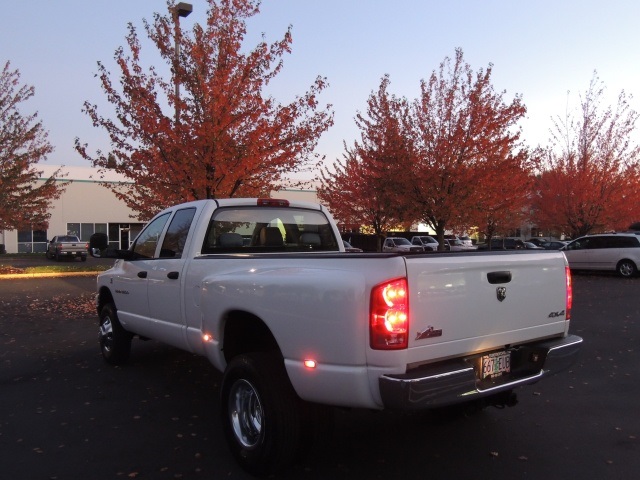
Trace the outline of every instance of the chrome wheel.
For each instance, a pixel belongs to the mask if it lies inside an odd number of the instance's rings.
[[[636,271],[636,267],[634,263],[630,261],[626,260],[621,262],[618,266],[618,274],[624,277],[631,277],[635,275]]]
[[[238,355],[232,359],[226,367],[221,386],[221,423],[232,454],[243,468],[254,475],[262,476],[272,474],[290,464],[299,452],[303,439],[302,417],[302,405],[287,377],[283,359],[278,352],[269,351]]]
[[[232,385],[229,395],[228,413],[234,434],[237,440],[243,447],[250,448],[254,447],[259,443],[262,434],[263,420],[263,411],[260,399],[254,387],[247,381],[243,379],[239,379]]]
[[[110,354],[113,348],[113,328],[111,320],[108,316],[105,316],[99,327],[99,338],[100,344],[102,349],[105,354]]]
[[[122,363],[127,360],[130,354],[132,335],[123,328],[118,320],[117,311],[114,304],[110,303],[103,306],[100,313],[99,332],[99,341],[101,352],[104,358],[108,363],[116,365]]]

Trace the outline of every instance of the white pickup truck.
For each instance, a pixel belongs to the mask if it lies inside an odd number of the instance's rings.
[[[502,405],[512,402],[513,388],[536,382],[569,366],[579,352],[582,338],[569,334],[572,293],[570,272],[564,255],[557,251],[488,252],[423,254],[345,253],[336,224],[324,207],[316,204],[269,199],[227,199],[189,202],[162,211],[148,223],[128,250],[118,252],[114,267],[98,276],[97,305],[101,351],[107,362],[117,364],[128,359],[133,337],[150,338],[205,356],[224,374],[221,387],[222,421],[230,449],[242,467],[254,474],[267,474],[287,465],[294,459],[322,405],[376,409],[419,410],[479,400]]]

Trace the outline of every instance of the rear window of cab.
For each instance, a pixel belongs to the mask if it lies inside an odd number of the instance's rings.
[[[250,207],[224,207],[215,211],[210,220],[201,253],[206,254],[243,252],[243,253],[280,251],[289,252],[316,251],[339,251],[338,243],[328,219],[321,211],[290,207],[280,208]]]

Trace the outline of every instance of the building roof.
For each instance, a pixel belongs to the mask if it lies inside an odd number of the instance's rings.
[[[131,183],[131,180],[127,179],[124,175],[118,173],[113,170],[102,170],[89,166],[71,166],[59,165],[39,164],[34,167],[38,170],[42,172],[40,178],[43,179],[48,179],[60,168],[63,175],[54,178],[67,181],[83,182],[110,183]]]
[[[41,171],[40,180],[45,180],[49,178],[60,168],[63,174],[55,178],[64,181],[84,182],[107,183],[134,183],[123,175],[111,169],[100,169],[89,166],[73,166],[42,164],[38,164],[34,167],[39,171]],[[318,182],[307,180],[302,182],[299,178],[294,185],[285,186],[279,191],[286,192],[317,193]]]

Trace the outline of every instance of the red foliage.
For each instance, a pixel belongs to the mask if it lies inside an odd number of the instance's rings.
[[[292,40],[289,29],[281,40],[270,45],[263,41],[246,54],[242,43],[246,32],[245,20],[259,12],[258,0],[208,0],[209,6],[206,25],[194,25],[192,35],[182,33],[172,2],[166,17],[155,13],[154,24],[145,23],[146,32],[157,48],[163,60],[171,66],[172,76],[170,80],[163,79],[152,66],[145,74],[140,59],[141,46],[135,28],[130,26],[127,41],[131,56],[125,55],[123,48],[117,49],[115,59],[121,71],[119,90],[112,82],[107,68],[100,63],[99,68],[102,87],[109,101],[115,107],[116,121],[100,115],[96,106],[86,102],[84,109],[95,125],[108,131],[112,152],[93,155],[76,139],[76,150],[96,166],[104,168],[115,165],[115,170],[132,180],[133,185],[116,187],[114,191],[134,210],[146,218],[168,204],[207,198],[265,195],[278,188],[284,175],[315,166],[313,151],[321,134],[332,124],[331,106],[319,110],[317,97],[327,86],[325,78],[318,77],[307,92],[290,103],[282,105],[263,94],[264,87],[282,70],[282,55],[290,52]]]
[[[533,201],[534,219],[539,227],[575,236],[611,230],[625,230],[629,224],[638,220],[640,209],[640,148],[631,144],[629,140],[639,115],[630,109],[623,91],[619,96],[616,107],[601,109],[599,105],[603,89],[595,75],[588,90],[582,99],[579,116],[555,120],[554,144],[546,152],[544,169],[537,181],[537,195]]]
[[[405,102],[388,94],[389,77],[385,75],[377,93],[372,93],[368,101],[367,116],[358,113],[356,122],[361,131],[361,140],[350,149],[345,145],[345,153],[342,160],[334,162],[332,170],[326,169],[321,174],[321,186],[318,190],[318,196],[331,210],[334,216],[346,225],[358,225],[368,227],[378,234],[388,231],[399,226],[402,221],[408,219],[405,207],[402,169],[407,167],[411,160],[410,147],[402,121],[406,114],[407,107]]]
[[[50,215],[49,208],[51,200],[59,198],[67,183],[55,180],[56,176],[62,177],[60,170],[56,171],[50,179],[40,180],[43,171],[38,171],[35,165],[54,150],[47,138],[48,135],[41,122],[37,120],[37,113],[29,116],[23,116],[19,111],[18,106],[33,96],[35,92],[33,86],[19,85],[20,73],[16,70],[12,72],[8,61],[0,73],[0,230],[31,229],[46,229]]]
[[[492,65],[474,75],[469,65],[464,63],[462,50],[457,49],[454,63],[448,57],[442,62],[438,74],[434,71],[429,80],[421,83],[421,95],[413,104],[414,139],[417,155],[407,191],[419,207],[419,219],[435,230],[441,244],[446,229],[460,232],[473,226],[479,227],[481,231],[488,230],[485,226],[504,222],[518,216],[522,209],[522,201],[528,197],[526,166],[528,155],[526,151],[518,151],[520,132],[514,127],[527,111],[518,95],[510,104],[505,104],[501,94],[494,92],[491,82]]]
[[[427,82],[422,81],[421,96],[412,103],[388,94],[389,78],[385,76],[377,93],[371,95],[368,104],[368,119],[359,114],[356,121],[362,133],[362,141],[346,152],[343,161],[334,163],[335,174],[325,171],[322,178],[323,186],[319,191],[320,198],[329,204],[335,215],[346,223],[360,223],[374,228],[377,233],[388,231],[400,223],[424,222],[436,231],[442,246],[445,229],[459,231],[478,226],[482,232],[518,227],[526,211],[524,205],[529,201],[531,181],[529,153],[519,146],[519,132],[514,126],[526,111],[518,96],[509,106],[503,102],[502,95],[494,92],[490,82],[491,67],[475,76],[463,59],[462,50],[457,50],[453,66],[448,58],[442,63],[438,75],[435,71]]]

